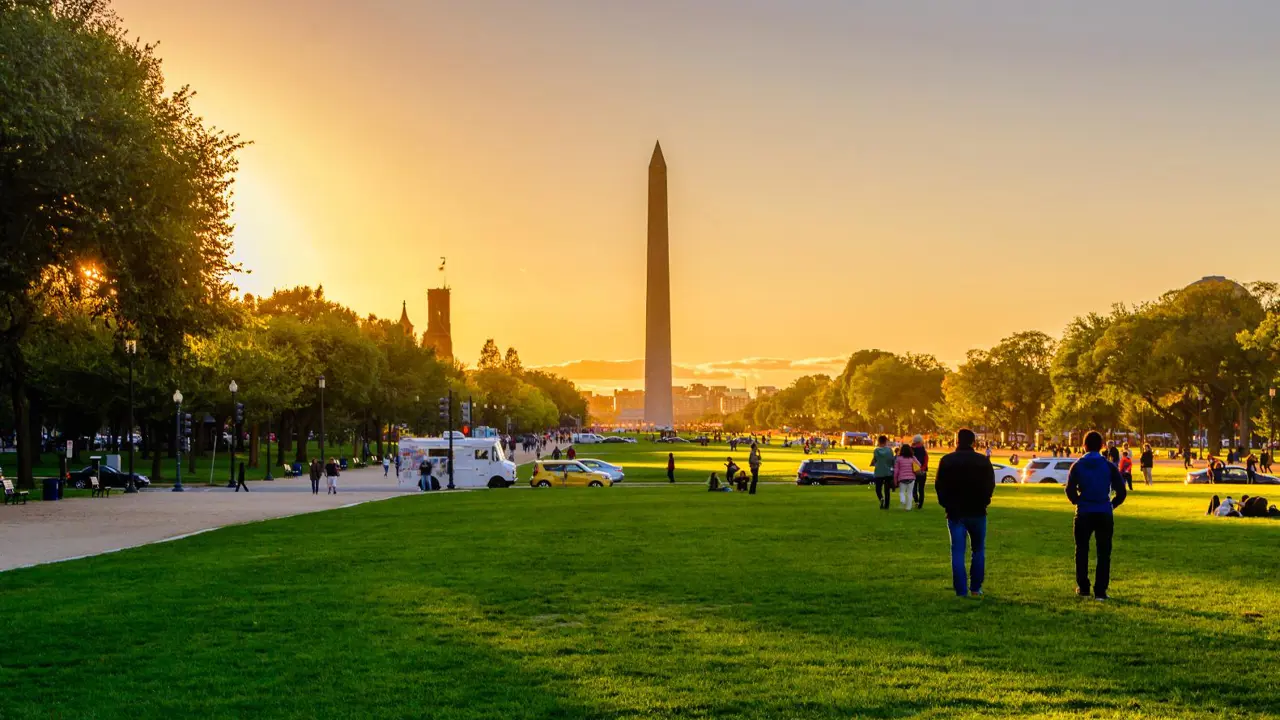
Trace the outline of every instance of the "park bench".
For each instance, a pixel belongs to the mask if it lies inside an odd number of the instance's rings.
[[[91,497],[105,497],[109,496],[111,488],[104,483],[100,482],[99,478],[90,476],[89,480],[91,489]]]
[[[299,477],[302,473],[302,464],[296,462],[291,465],[284,465],[284,477]]]
[[[7,479],[2,480],[4,495],[4,504],[17,504],[20,502],[25,505],[28,498],[29,492],[16,490],[11,480]]]

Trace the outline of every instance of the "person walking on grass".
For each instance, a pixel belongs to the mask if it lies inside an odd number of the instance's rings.
[[[327,477],[327,494],[337,494],[337,484],[339,473],[339,465],[336,459],[330,458],[329,462],[325,465],[325,473]]]
[[[1143,451],[1140,457],[1140,466],[1146,486],[1152,486],[1153,480],[1154,452],[1149,444],[1144,444]]]
[[[877,497],[881,509],[888,509],[893,486],[893,468],[895,459],[893,451],[888,445],[888,438],[884,434],[877,437],[877,445],[872,455],[873,474]]]
[[[900,503],[903,509],[907,511],[911,510],[915,502],[914,488],[917,471],[920,466],[919,462],[915,459],[913,448],[909,445],[904,443],[900,448],[899,455],[895,458],[893,480],[898,489]]]
[[[309,468],[309,476],[311,483],[312,491],[313,495],[318,495],[320,480],[323,472],[321,463],[319,459],[312,459]]]
[[[922,509],[925,496],[925,488],[929,463],[929,454],[921,435],[917,434],[913,439],[911,447],[916,459],[920,465],[920,469],[916,474],[914,487],[913,487],[916,505],[917,509]]]
[[[669,452],[667,462],[666,470],[669,483],[675,483],[675,464],[674,453]]]
[[[762,460],[761,454],[757,443],[753,440],[751,444],[748,461],[751,478],[748,494],[755,494],[761,466]]]
[[[994,469],[989,459],[974,450],[975,436],[972,430],[965,428],[957,432],[955,451],[944,456],[939,462],[935,476],[935,492],[939,505],[945,510],[950,539],[953,588],[958,597],[982,597],[985,578],[985,542],[987,526],[987,512],[995,487]],[[965,566],[966,540],[971,552],[971,560],[967,576]]]
[[[1065,495],[1076,507],[1074,530],[1077,594],[1082,597],[1090,596],[1089,560],[1090,538],[1096,536],[1097,556],[1096,576],[1092,586],[1092,596],[1102,602],[1108,599],[1114,522],[1114,509],[1123,503],[1127,494],[1123,478],[1118,468],[1102,455],[1103,440],[1100,433],[1092,430],[1085,438],[1086,453],[1073,464],[1069,472]]]
[[[1126,450],[1120,460],[1118,468],[1129,492],[1133,490],[1133,484],[1132,461],[1130,452]]]

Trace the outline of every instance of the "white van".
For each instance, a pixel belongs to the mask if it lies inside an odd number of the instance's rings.
[[[516,482],[516,465],[506,458],[500,443],[496,438],[456,438],[452,440],[454,453],[454,487],[474,488],[479,487],[497,488],[510,486]],[[425,458],[443,469],[447,461],[450,441],[446,438],[400,438],[399,453],[401,464],[399,483],[404,489],[418,487],[419,479],[419,466]],[[441,485],[447,485],[447,473],[440,473]]]
[[[594,433],[576,433],[571,435],[571,442],[575,444],[595,444],[602,443],[604,439],[602,436]]]

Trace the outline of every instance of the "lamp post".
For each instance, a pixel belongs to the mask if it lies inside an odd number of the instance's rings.
[[[172,398],[175,405],[175,419],[176,467],[175,465],[176,477],[175,484],[173,488],[173,492],[184,492],[181,479],[182,455],[183,436],[182,427],[182,406],[183,396],[180,390],[175,390]]]
[[[271,434],[272,422],[272,412],[269,408],[267,415],[267,422],[266,445],[267,452],[266,465],[266,473],[263,480],[273,481],[272,468]],[[260,450],[260,444],[255,443],[255,452]]]
[[[134,361],[137,351],[137,340],[125,340],[125,349],[129,362],[129,411],[127,431],[128,435],[128,477],[124,493],[138,493],[134,478],[134,382],[133,377]]]
[[[1275,387],[1271,387],[1269,391],[1271,410],[1268,453],[1274,448],[1275,442],[1276,416],[1275,401],[1277,392]]]
[[[321,463],[325,463],[325,451],[324,447],[325,437],[324,408],[324,392],[326,384],[324,375],[320,375],[318,379],[319,398],[320,408],[320,426],[319,451]]]
[[[230,443],[230,475],[228,488],[236,488],[235,469],[235,459],[236,443],[238,436],[238,430],[236,420],[236,400],[239,387],[233,379],[228,386],[231,396],[232,413],[231,420],[232,429]]]

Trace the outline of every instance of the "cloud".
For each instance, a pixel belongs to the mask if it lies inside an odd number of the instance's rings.
[[[795,376],[820,373],[835,375],[842,371],[848,360],[843,356],[795,359],[757,357],[692,364],[673,364],[673,381],[740,381],[767,375]],[[586,385],[600,385],[612,382],[619,385],[634,384],[644,379],[644,359],[624,360],[580,360],[538,367]]]

